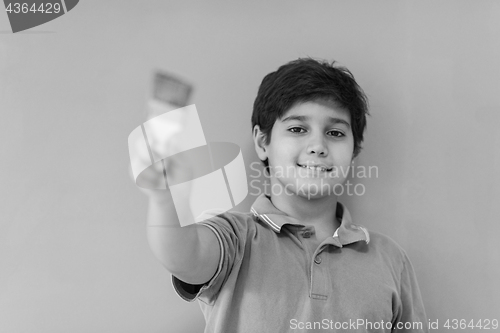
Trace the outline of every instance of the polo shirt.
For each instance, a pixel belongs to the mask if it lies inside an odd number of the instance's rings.
[[[374,232],[369,232],[363,227],[352,223],[350,214],[344,205],[337,203],[336,214],[341,226],[317,247],[310,244],[317,244],[314,227],[287,215],[275,207],[268,196],[263,194],[257,198],[249,213],[227,212],[209,217],[200,223],[214,232],[220,245],[221,256],[218,268],[212,279],[204,285],[196,286],[185,283],[173,276],[172,281],[177,294],[186,301],[198,300],[206,321],[205,332],[247,333],[251,332],[428,332],[426,316],[413,268],[404,250],[387,236]]]

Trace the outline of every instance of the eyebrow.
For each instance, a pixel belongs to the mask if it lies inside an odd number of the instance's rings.
[[[311,119],[310,118],[309,116],[293,115],[286,117],[281,121],[283,122],[295,120],[298,121],[306,122]],[[349,128],[350,128],[350,126],[349,122],[343,119],[334,117],[328,117],[330,121],[330,123],[334,123],[335,124],[339,123],[343,124]]]

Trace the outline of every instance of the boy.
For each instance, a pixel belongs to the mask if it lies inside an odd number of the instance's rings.
[[[167,269],[172,273],[175,290],[185,301],[198,299],[206,320],[206,332],[299,332],[303,331],[364,332],[427,332],[427,321],[413,269],[404,251],[389,238],[352,223],[349,212],[337,199],[335,189],[343,184],[352,160],[359,153],[366,123],[367,104],[365,95],[347,69],[311,59],[298,59],[282,66],[264,78],[255,101],[252,118],[253,137],[256,151],[270,176],[271,193],[257,198],[249,213],[227,212],[208,218],[200,223],[180,228],[169,191],[149,191],[148,236],[152,250]]]

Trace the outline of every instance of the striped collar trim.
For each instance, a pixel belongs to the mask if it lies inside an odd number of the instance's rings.
[[[283,225],[279,225],[275,223],[265,214],[258,214],[256,210],[252,206],[251,211],[255,217],[259,218],[269,225],[272,229],[278,233],[281,231],[281,226]]]
[[[257,218],[268,225],[271,229],[277,233],[280,233],[282,226],[286,224],[306,226],[298,220],[287,215],[275,207],[270,200],[265,194],[261,194],[256,200],[251,208],[252,214]],[[368,244],[370,240],[370,236],[368,230],[362,226],[356,225],[352,223],[351,216],[349,212],[345,206],[339,202],[337,202],[337,216],[341,218],[341,226],[335,231],[334,238],[338,237],[342,245],[353,243],[359,241],[364,241]]]

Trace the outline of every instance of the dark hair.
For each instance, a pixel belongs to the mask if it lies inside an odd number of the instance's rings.
[[[310,58],[300,58],[279,67],[277,71],[270,73],[264,77],[260,86],[254,103],[252,117],[252,130],[255,125],[259,125],[261,130],[265,135],[265,143],[269,145],[271,138],[271,131],[276,120],[282,118],[288,110],[297,103],[323,99],[332,101],[341,107],[349,111],[351,119],[351,124],[354,140],[354,158],[360,152],[363,139],[363,133],[366,127],[366,116],[368,112],[368,103],[367,98],[362,89],[356,82],[352,74],[347,68],[334,66],[335,60],[330,64],[325,61],[320,61]],[[268,160],[262,162],[268,169]]]

